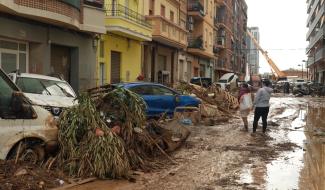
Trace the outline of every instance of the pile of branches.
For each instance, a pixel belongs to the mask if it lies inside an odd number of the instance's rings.
[[[230,93],[222,89],[218,86],[214,84],[209,87],[210,88],[206,88],[196,85],[183,82],[176,88],[179,89],[182,93],[187,94],[193,94],[200,99],[201,99],[202,103],[202,112],[203,110],[202,116],[209,117],[220,117],[218,118],[226,117],[230,117],[233,115],[232,111],[238,108],[239,104],[237,98]]]
[[[168,130],[157,124],[147,123],[145,113],[146,104],[142,98],[136,94],[126,89],[120,88],[109,89],[105,88],[105,91],[91,90],[86,94],[81,95],[78,99],[79,104],[64,111],[60,117],[59,128],[59,139],[60,151],[58,157],[59,164],[70,176],[77,177],[84,177],[95,176],[101,178],[128,178],[129,169],[149,169],[150,165],[149,160],[154,156],[162,153],[169,157],[163,150],[170,147],[164,147],[166,139],[172,139],[172,134]]]
[[[86,177],[94,175],[100,178],[113,177],[111,178],[125,177],[130,167],[123,140],[109,128],[107,126],[97,110],[96,109],[95,105],[87,94],[83,94],[78,99],[79,104],[64,111],[60,117],[58,138],[60,149],[58,157],[59,163],[70,176],[77,177]]]

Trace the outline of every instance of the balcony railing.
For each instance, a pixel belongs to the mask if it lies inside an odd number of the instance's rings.
[[[318,50],[315,55],[315,62],[317,62],[325,58],[325,48],[322,48]]]
[[[105,6],[106,16],[111,16],[122,17],[132,21],[136,23],[147,27],[151,27],[151,25],[150,23],[146,21],[145,17],[137,12],[134,11],[122,5],[118,4],[106,4]]]
[[[189,37],[188,40],[188,48],[193,48],[204,49],[203,46],[203,37],[201,36],[197,37],[192,38],[194,37]]]
[[[160,16],[149,16],[147,17],[148,21],[152,24],[152,34],[154,38],[158,38],[163,37],[174,42],[183,47],[186,47],[187,43],[187,31],[175,23],[168,20],[167,19]]]
[[[225,24],[226,24],[227,18],[226,16],[217,16],[214,20],[214,24],[216,25],[220,23]]]
[[[200,0],[189,0],[188,3],[188,11],[197,11],[203,16],[205,15],[204,11],[204,7],[203,6],[199,1]]]

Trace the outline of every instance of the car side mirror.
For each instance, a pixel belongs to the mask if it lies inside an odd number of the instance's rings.
[[[11,102],[11,109],[15,116],[20,119],[33,119],[37,118],[37,115],[34,110],[29,100],[25,97],[23,93],[18,91],[14,91],[16,92],[13,92]]]

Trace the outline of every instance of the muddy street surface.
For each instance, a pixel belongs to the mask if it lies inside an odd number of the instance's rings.
[[[73,188],[71,189],[99,190],[103,189],[107,190],[114,189],[138,190],[149,189],[159,190],[168,189],[195,189],[199,190],[228,189],[311,189],[320,190],[325,189],[325,104],[325,99],[285,97],[280,95],[271,98],[271,105],[267,135],[261,135],[261,120],[256,136],[251,136],[253,115],[251,114],[249,119],[250,125],[249,132],[243,131],[242,121],[238,118],[225,123],[221,123],[215,126],[189,126],[191,134],[184,146],[171,155],[176,164],[166,160],[166,165],[156,171],[147,173],[143,172],[136,172],[134,182],[119,180],[113,180],[97,181]]]

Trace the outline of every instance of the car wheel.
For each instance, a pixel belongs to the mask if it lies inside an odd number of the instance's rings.
[[[11,152],[9,156],[9,159],[17,159],[22,161],[31,163],[35,164],[44,160],[45,158],[45,151],[43,146],[41,142],[33,141],[20,141]]]

